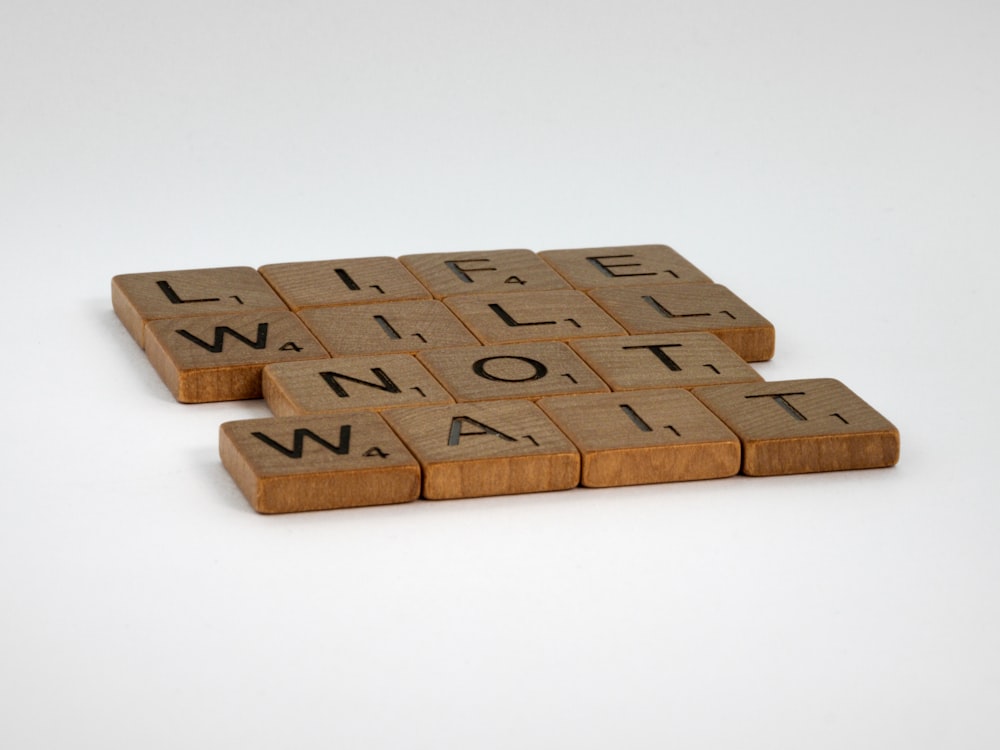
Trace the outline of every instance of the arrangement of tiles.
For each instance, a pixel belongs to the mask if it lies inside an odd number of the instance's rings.
[[[718,478],[736,474],[769,475],[892,466],[899,460],[899,433],[891,423],[840,382],[827,378],[766,383],[748,363],[772,358],[775,328],[749,305],[664,244],[541,251],[509,250],[382,257],[116,275],[112,280],[113,308],[177,400],[191,403],[264,397],[275,418],[230,421],[220,426],[220,459],[256,511],[272,513],[566,489]]]

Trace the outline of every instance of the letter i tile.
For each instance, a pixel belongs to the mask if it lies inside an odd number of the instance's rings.
[[[417,299],[429,299],[431,295],[397,259],[386,257],[274,264],[261,266],[259,271],[294,312],[304,308]]]
[[[299,416],[231,421],[220,426],[219,453],[223,464],[254,509],[266,514],[354,507],[407,502],[419,497],[421,478],[419,464],[394,433],[375,412],[363,411],[324,416]]]
[[[900,443],[898,430],[883,416],[839,381],[831,378],[738,384],[696,388],[692,392],[728,425],[740,438],[743,449],[743,474],[759,476],[885,467],[894,465],[899,459]]]
[[[708,409],[685,389],[654,389],[602,394],[543,397],[538,404],[579,449],[582,457],[582,484],[591,488],[718,478],[736,475],[740,468],[740,444],[738,438]]]
[[[302,320],[330,352],[334,356],[400,353],[413,353],[428,349],[478,344],[478,340],[441,301],[429,299],[302,309],[299,314]]]
[[[450,499],[568,489],[578,485],[580,474],[580,457],[575,447],[538,407],[527,401],[498,401],[393,409],[381,412],[385,419],[400,436],[419,461],[423,472],[423,497],[427,499]]]

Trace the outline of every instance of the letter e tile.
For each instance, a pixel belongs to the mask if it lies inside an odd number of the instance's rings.
[[[568,489],[579,483],[580,459],[577,450],[561,431],[533,403],[526,401],[501,401],[393,409],[381,413],[419,460],[423,473],[423,496],[428,499],[450,499]]]
[[[604,394],[547,397],[539,400],[538,404],[579,449],[582,457],[582,484],[591,488],[719,478],[737,474],[740,469],[740,444],[738,439],[711,411],[684,389],[657,389]]]
[[[345,412],[337,415],[280,417],[226,422],[220,427],[219,452],[223,464],[253,508],[259,512],[267,514],[354,507],[407,502],[419,497],[421,477],[418,463],[384,421],[375,412]]]
[[[539,256],[553,267],[577,289],[585,290],[601,287],[617,287],[643,284],[708,282],[712,280],[673,249],[665,245],[638,245],[632,246],[548,250],[540,252]]]
[[[839,381],[832,379],[800,380],[725,385],[697,388],[691,391],[739,436],[743,447],[743,474],[761,476],[884,467],[893,466],[899,459],[900,442],[898,430],[884,417]]]

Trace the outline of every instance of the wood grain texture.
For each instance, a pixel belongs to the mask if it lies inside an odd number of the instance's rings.
[[[550,290],[535,292],[494,293],[456,296],[447,298],[443,301],[467,327],[485,344],[492,344],[547,340],[566,340],[596,336],[623,335],[627,332],[606,312],[585,294],[575,290]]]
[[[394,353],[412,353],[433,348],[474,345],[479,341],[442,302],[435,300],[417,300],[390,303],[304,309],[299,312],[300,317],[333,355],[364,355]]]
[[[883,416],[842,383],[833,379],[808,379],[750,384],[736,384],[693,389],[693,393],[739,436],[743,447],[743,474],[759,476],[885,467],[894,465],[899,459],[900,442],[898,430]]]
[[[368,409],[380,410],[392,407],[453,403],[454,399],[414,356],[406,354],[391,354],[279,363],[266,366],[263,371],[262,392],[269,407],[276,416],[333,413],[349,410]]]
[[[724,286],[705,283],[679,284],[640,285],[617,288],[593,289],[587,293],[632,334],[693,332],[697,331],[713,333],[746,361],[762,361],[770,359],[774,355],[775,339],[774,325]]]
[[[180,270],[116,275],[112,279],[112,306],[122,323],[139,345],[145,348],[145,325],[153,320],[230,313],[241,313],[265,310],[287,310],[287,306],[257,271],[250,267],[224,267],[216,268]]]
[[[681,333],[585,339],[567,342],[596,373],[615,391],[655,388],[687,388],[736,382],[753,382],[763,380],[757,372],[713,333]]]
[[[112,307],[176,399],[188,403],[265,397],[276,418],[220,428],[220,455],[241,489],[260,512],[281,512],[407,501],[419,496],[441,499],[565,489],[581,484],[597,487],[710,479],[734,474],[772,475],[892,466],[899,460],[899,433],[893,425],[840,382],[829,378],[768,383],[747,363],[771,359],[776,342],[772,323],[665,244],[546,250],[502,250],[317,261],[117,275],[112,280]]]
[[[273,264],[261,266],[258,271],[294,312],[304,308],[432,298],[430,292],[396,259],[388,257],[368,258]]]
[[[428,499],[452,499],[569,489],[578,485],[580,474],[580,457],[575,447],[533,403],[526,401],[501,401],[389,410],[381,413],[420,462],[423,474],[423,496]]]
[[[569,289],[569,284],[535,253],[526,249],[507,249],[503,250],[416,254],[404,255],[398,258],[436,298],[473,293],[499,293],[561,289]]]
[[[529,342],[525,343],[475,347],[464,347],[429,351],[418,354],[418,358],[457,401],[483,401],[501,399],[531,399],[553,394],[607,392],[609,387],[563,342]]]
[[[287,417],[232,421],[220,425],[219,450],[221,461],[253,508],[267,514],[356,507],[407,502],[418,498],[421,482],[419,464],[385,422],[375,412],[347,412],[333,416]]]
[[[591,488],[708,479],[732,476],[739,472],[741,463],[740,443],[737,437],[695,397],[684,389],[656,389],[604,394],[548,397],[536,402],[578,448],[582,457],[582,484]]]
[[[146,355],[177,401],[192,403],[260,398],[262,370],[266,364],[285,361],[328,358],[329,354],[294,314],[288,311],[199,316],[151,321],[147,326]]]
[[[586,290],[601,287],[614,287],[668,283],[710,282],[710,278],[672,248],[661,244],[549,250],[540,252],[539,256],[550,265],[576,289]]]

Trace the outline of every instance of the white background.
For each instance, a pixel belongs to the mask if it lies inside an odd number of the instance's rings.
[[[0,1],[0,241],[4,458],[0,472],[0,744],[5,748],[995,748],[1000,742],[1000,493],[997,488],[996,255],[1000,161],[1000,6],[993,2],[546,2],[542,0],[385,2],[62,2]],[[268,414],[262,402],[179,406],[110,310],[110,276],[120,273],[436,251],[597,246],[667,242],[771,319],[778,332],[777,356],[759,369],[766,378],[839,377],[902,431],[903,457],[895,469],[541,494],[272,517],[254,515],[216,458],[220,422]]]

